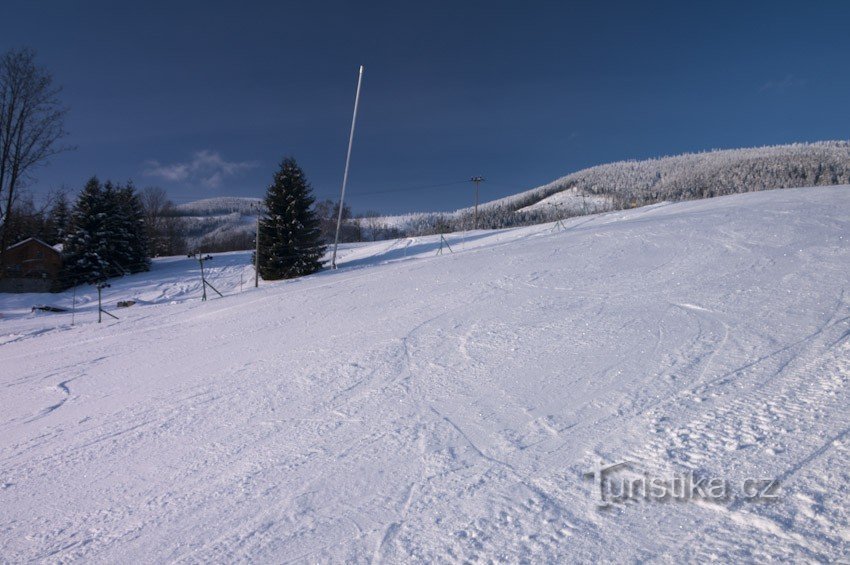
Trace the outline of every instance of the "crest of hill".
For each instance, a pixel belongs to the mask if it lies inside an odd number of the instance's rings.
[[[534,189],[487,203],[485,207],[501,207],[516,210],[530,209],[534,205],[554,205],[558,200],[546,201],[553,195],[568,190],[586,194],[603,195],[628,201],[684,200],[779,188],[846,184],[850,179],[850,141],[824,141],[748,148],[719,150],[640,160],[627,160],[596,166],[581,170]]]
[[[552,221],[565,217],[633,207],[665,201],[680,201],[771,189],[850,184],[850,141],[840,140],[735,149],[716,150],[641,160],[629,160],[600,165],[580,170],[538,187],[479,205],[479,228],[494,229]],[[251,218],[256,216],[260,198],[220,197],[201,200],[177,206],[177,214],[195,219],[188,235],[199,240],[206,238],[220,239],[234,232],[244,235],[250,231]],[[363,238],[382,239],[463,230],[472,227],[472,207],[450,212],[423,212],[400,215],[371,217],[362,221]]]
[[[850,142],[842,140],[708,151],[641,160],[628,160],[595,166],[575,172],[533,189],[481,204],[479,208],[479,228],[500,228],[552,221],[565,217],[638,206],[664,201],[680,201],[771,189],[850,184]],[[383,225],[388,230],[415,235],[433,232],[441,227],[458,230],[471,225],[472,208],[464,208],[451,212],[428,212],[379,217],[369,220],[374,224]]]
[[[262,199],[250,197],[215,197],[186,203],[175,206],[178,215],[185,216],[211,216],[236,214],[249,216],[257,214],[258,207],[262,204]]]

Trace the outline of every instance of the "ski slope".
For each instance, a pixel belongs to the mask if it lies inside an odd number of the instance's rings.
[[[156,261],[153,271],[120,279],[108,291],[109,308],[121,318],[97,324],[90,290],[76,315],[28,313],[35,301],[67,305],[73,295],[0,295],[0,554],[3,561],[164,562],[358,562],[559,561],[850,560],[850,292],[850,188],[824,187],[752,193],[575,218],[556,230],[552,225],[448,235],[454,253],[435,254],[440,240],[430,237],[345,247],[338,270],[253,288],[247,254],[222,254],[209,263],[210,279],[226,296],[202,302],[196,265],[182,257]],[[626,461],[652,476],[693,473],[739,483],[750,478],[776,478],[781,488],[771,501],[748,501],[736,490],[723,500],[601,501],[587,473],[600,464]],[[142,304],[114,311],[112,301],[136,297]]]

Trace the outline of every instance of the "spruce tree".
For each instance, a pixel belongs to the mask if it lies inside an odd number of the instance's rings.
[[[312,207],[314,202],[311,187],[302,170],[294,159],[288,157],[282,161],[278,172],[274,175],[272,184],[268,187],[265,202],[265,212],[260,219],[259,248],[259,272],[263,279],[270,280],[293,278],[313,273],[321,269],[321,258],[325,252],[320,229],[320,220]]]
[[[130,249],[131,234],[124,216],[124,212],[120,197],[120,187],[108,180],[104,183],[102,192],[104,211],[104,219],[100,234],[103,239],[106,250],[105,258],[110,266],[111,273],[115,276],[127,273],[133,259]]]
[[[133,273],[150,270],[150,261],[148,257],[148,240],[144,217],[144,212],[140,196],[135,190],[132,182],[128,182],[124,187],[117,187],[116,192],[117,207],[121,233],[124,234],[125,248],[121,250],[121,257],[118,262],[126,272]]]
[[[112,274],[110,270],[108,241],[105,237],[107,210],[104,188],[96,177],[92,177],[86,184],[79,196],[72,212],[72,227],[65,241],[64,254],[65,279],[68,284],[95,283],[104,281]]]
[[[108,181],[104,185],[94,176],[88,182],[79,196],[72,214],[72,227],[65,241],[64,249],[66,278],[69,284],[102,282],[110,277],[148,270],[150,264],[146,252],[147,246],[140,200],[132,185],[117,186]]]

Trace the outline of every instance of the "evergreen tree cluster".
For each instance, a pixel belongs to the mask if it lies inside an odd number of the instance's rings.
[[[64,243],[65,282],[69,284],[98,283],[115,276],[150,270],[150,261],[147,255],[148,245],[142,203],[131,182],[123,186],[108,182],[102,183],[94,176],[89,180],[80,194],[71,214],[71,226]]]
[[[321,269],[321,259],[325,251],[320,226],[320,220],[313,208],[314,200],[311,187],[303,172],[294,159],[288,158],[283,160],[268,189],[265,201],[265,210],[259,221],[259,274],[265,280],[289,279],[313,273]]]

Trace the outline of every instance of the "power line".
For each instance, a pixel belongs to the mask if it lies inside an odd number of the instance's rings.
[[[365,196],[403,192],[410,192],[458,185],[464,184],[469,181],[464,180],[462,181],[456,181],[423,186],[402,188],[381,190],[377,191],[361,192],[354,193],[350,196]]]

